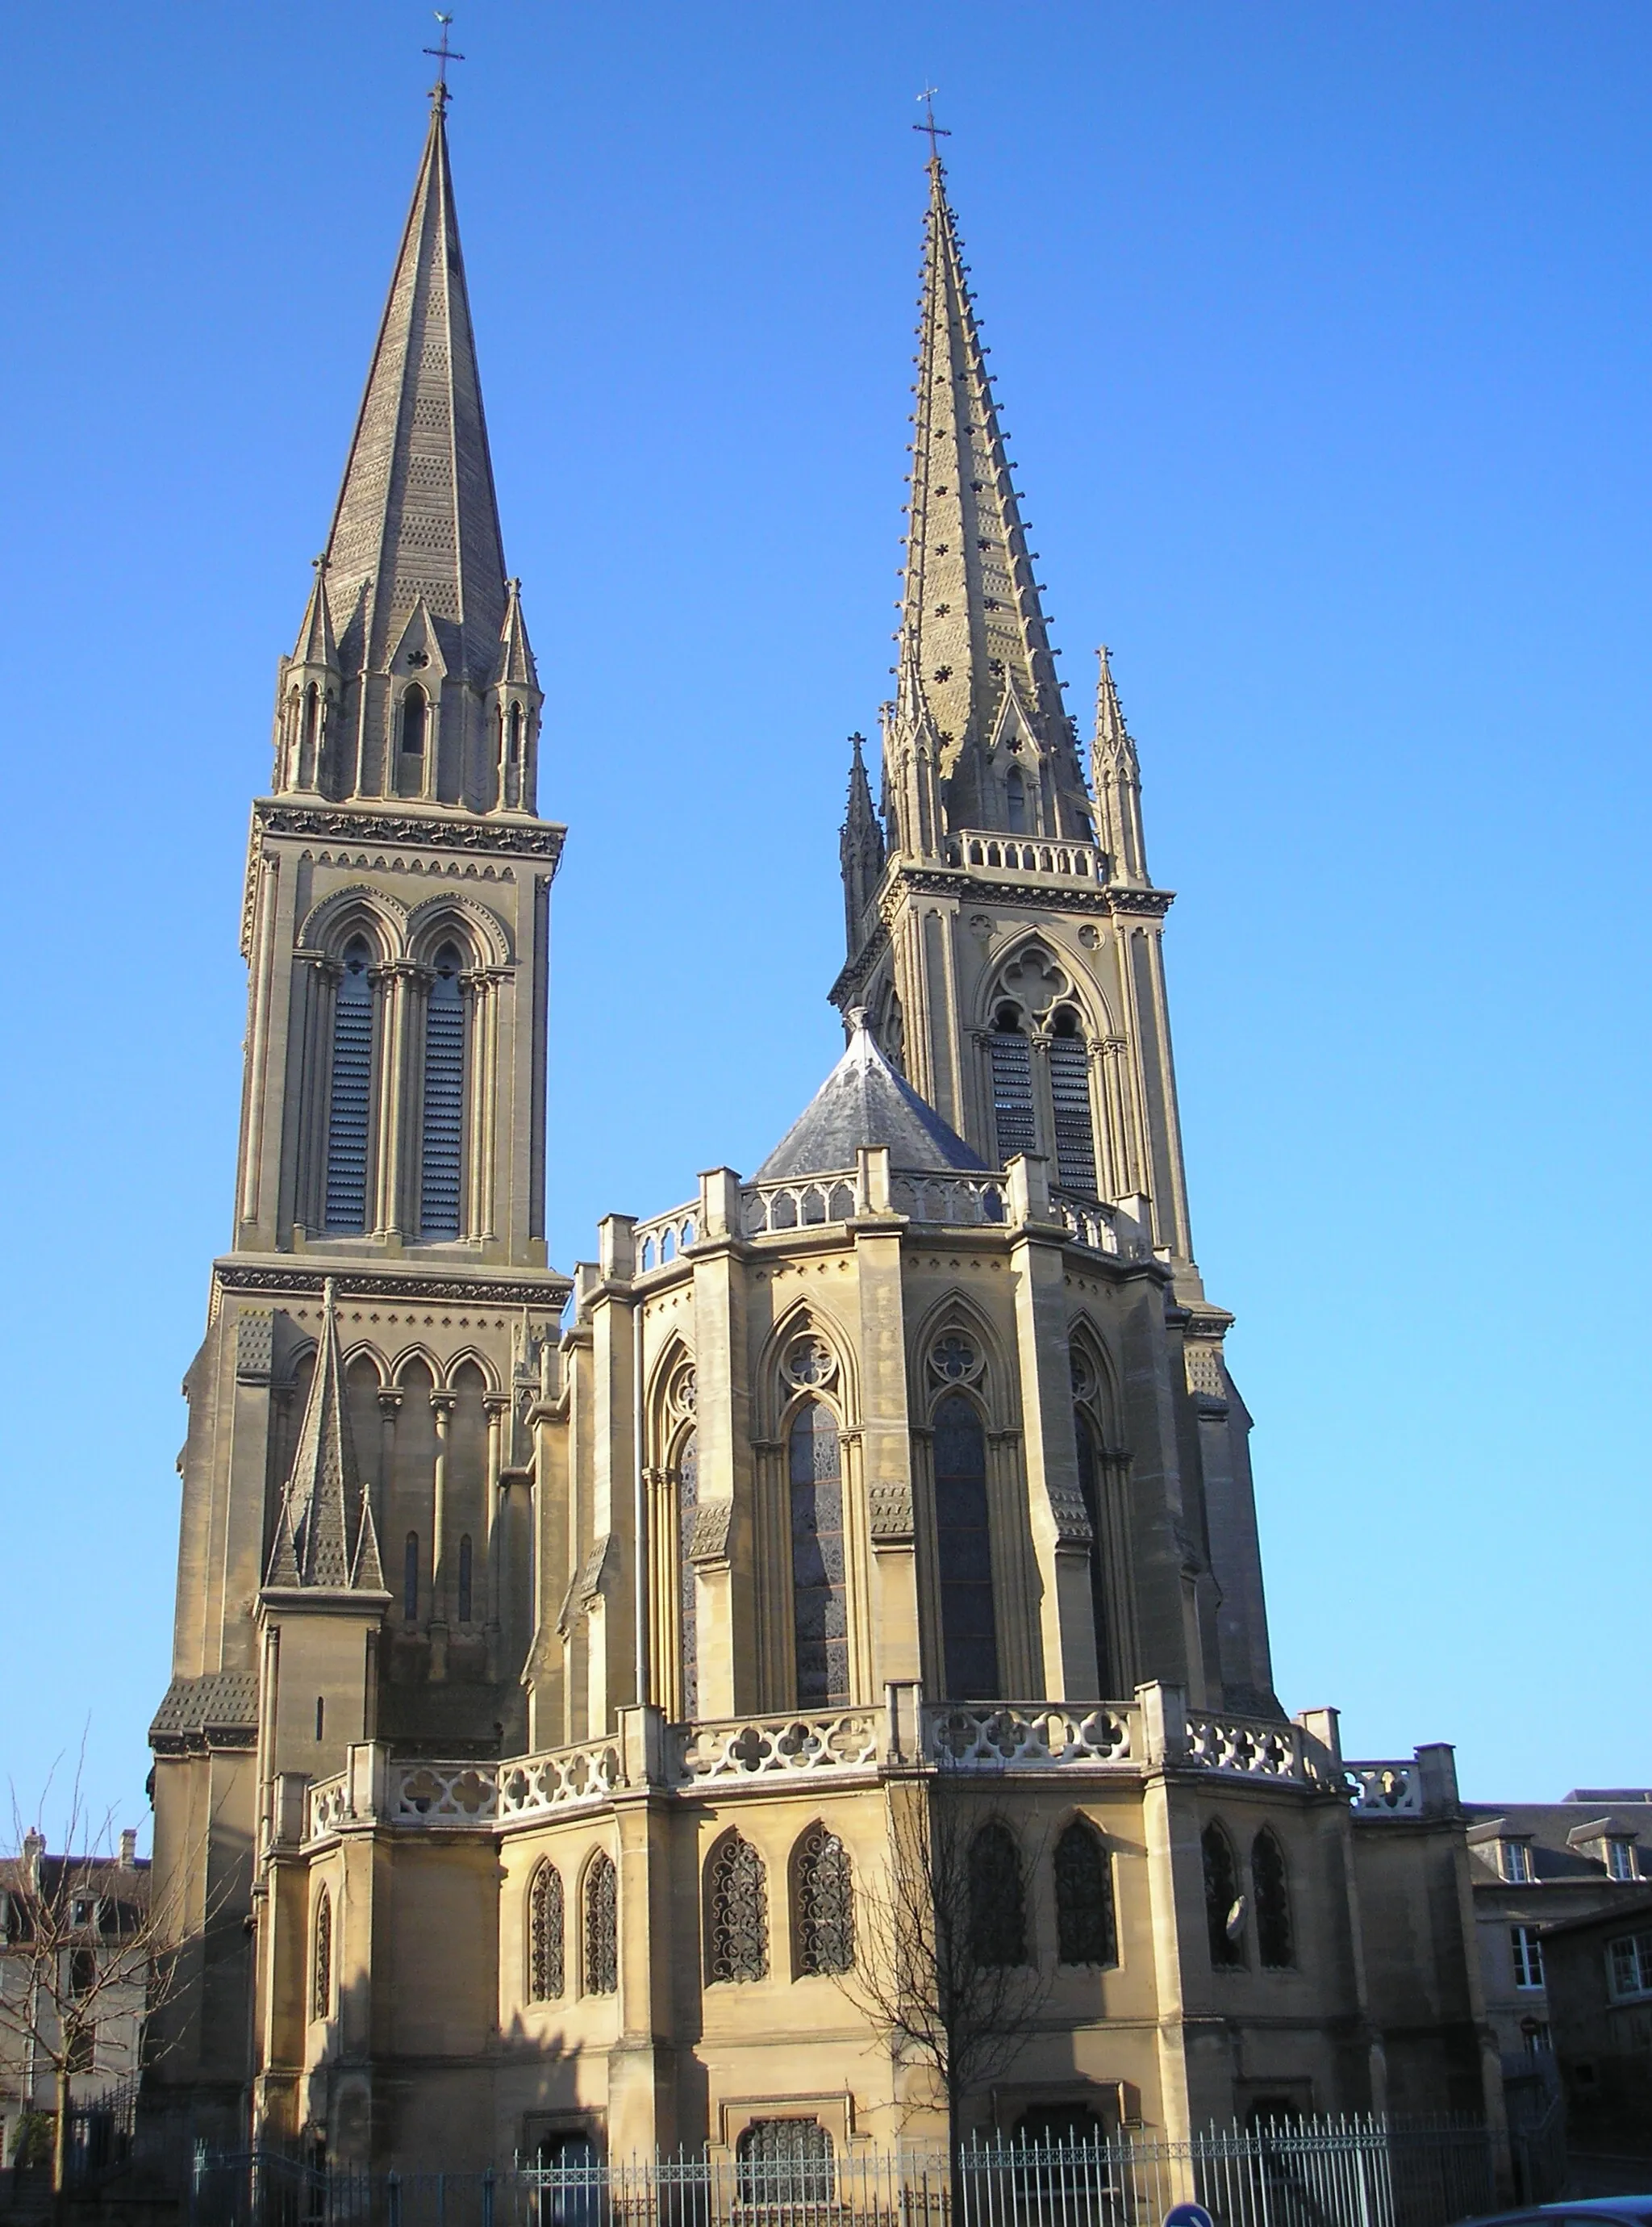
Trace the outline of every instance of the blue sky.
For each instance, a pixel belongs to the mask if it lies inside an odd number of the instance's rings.
[[[1648,1250],[1649,108],[1652,14],[1636,5],[868,4],[556,9],[483,0],[460,13],[451,142],[504,521],[548,694],[542,807],[571,827],[557,896],[550,1192],[554,1259],[589,1255],[599,1213],[663,1209],[710,1164],[756,1165],[834,1058],[845,736],[872,726],[888,681],[922,185],[914,94],[935,82],[953,187],[1073,704],[1087,712],[1094,643],[1106,638],[1143,758],[1151,870],[1177,891],[1168,954],[1197,1250],[1251,1407],[1279,1687],[1288,1707],[1338,1703],[1352,1754],[1455,1740],[1466,1791],[1486,1800],[1652,1780],[1641,1651],[1648,1543],[1646,1329],[1617,1311]],[[245,987],[235,946],[248,797],[268,779],[271,686],[323,537],[422,137],[431,16],[416,5],[122,8],[69,3],[10,22],[11,244],[0,345],[13,431],[5,467],[10,1056],[0,1118],[8,1244],[3,1776],[25,1802],[85,1726],[93,1796],[138,1819],[148,1719],[168,1677],[182,1372],[201,1333],[209,1258],[227,1239]]]

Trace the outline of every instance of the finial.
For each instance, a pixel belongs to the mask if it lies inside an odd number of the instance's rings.
[[[934,93],[940,89],[930,85],[915,98],[926,107],[926,120],[922,123],[915,124],[912,128],[928,135],[930,144],[930,166],[933,171],[941,168],[937,141],[939,137],[952,136],[949,129],[939,126],[934,120],[933,104]]]
[[[335,1317],[336,1282],[335,1278],[328,1276],[323,1281],[323,1314],[325,1322],[330,1325]]]
[[[432,105],[438,112],[444,112],[450,98],[447,79],[448,64],[451,61],[467,59],[462,54],[451,48],[449,41],[449,31],[453,21],[453,14],[434,10],[435,19],[441,27],[441,44],[437,48],[427,47],[423,51],[438,60],[438,78],[436,85],[430,89]]]
[[[855,732],[850,737],[852,748],[853,760],[856,763],[863,763],[863,750],[865,738],[862,733]]]
[[[869,1026],[868,1009],[864,1005],[858,1005],[848,1008],[846,1018],[852,1033],[858,1034],[866,1031]]]

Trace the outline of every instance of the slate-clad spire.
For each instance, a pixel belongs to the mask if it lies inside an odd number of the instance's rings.
[[[337,1328],[333,1282],[326,1285],[323,1327],[290,1476],[286,1487],[265,1580],[267,1586],[382,1592],[384,1584],[372,1508],[357,1474]]]
[[[1071,754],[1056,678],[966,276],[942,164],[933,157],[922,271],[910,511],[900,641],[896,725],[914,726],[926,709],[938,733],[944,777],[953,777],[969,752],[990,743],[1006,718],[1026,724],[1035,745]],[[963,765],[966,788],[974,789],[973,768]]]
[[[447,670],[483,686],[491,680],[506,607],[505,565],[451,182],[443,96],[433,104],[426,144],[328,546],[328,590],[347,673],[384,666],[421,596],[434,620]]]

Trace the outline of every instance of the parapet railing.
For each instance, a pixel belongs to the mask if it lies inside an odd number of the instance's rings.
[[[947,842],[945,854],[947,865],[1080,880],[1098,885],[1106,879],[1106,858],[1098,847],[1068,840],[1051,841],[981,831],[960,830]]]
[[[545,1815],[603,1803],[622,1793],[758,1790],[798,1777],[839,1778],[890,1770],[992,1774],[1052,1774],[1164,1769],[1284,1784],[1348,1799],[1356,1817],[1417,1817],[1426,1813],[1426,1786],[1419,1761],[1347,1764],[1308,1726],[1273,1718],[1189,1710],[1179,1688],[1153,1682],[1139,1688],[1133,1701],[990,1701],[929,1703],[914,1681],[888,1685],[883,1703],[670,1725],[655,1707],[622,1708],[614,1736],[501,1761],[397,1759],[380,1743],[352,1746],[346,1771],[314,1784],[294,1773],[283,1779],[275,1838],[314,1841],[361,1823],[435,1830],[501,1830]]]

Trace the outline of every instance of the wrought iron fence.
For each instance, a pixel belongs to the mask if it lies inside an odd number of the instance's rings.
[[[1198,2200],[1221,2227],[1445,2227],[1496,2205],[1492,2142],[1483,2127],[1457,2120],[1403,2126],[1372,2117],[1288,2121],[1209,2131],[1179,2142],[1132,2133],[1066,2143],[972,2142],[953,2164],[944,2149],[833,2152],[830,2145],[790,2154],[522,2160],[505,2171],[385,2173],[312,2165],[271,2150],[196,2157],[189,2196],[189,2227],[1156,2227],[1174,2203]]]

